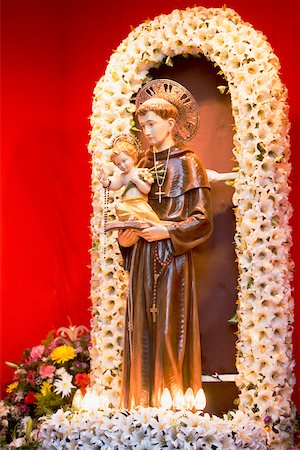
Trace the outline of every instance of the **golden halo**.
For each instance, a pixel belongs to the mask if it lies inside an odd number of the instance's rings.
[[[176,124],[173,131],[173,137],[176,143],[186,142],[192,139],[196,133],[199,126],[200,117],[198,104],[192,94],[183,86],[174,80],[166,79],[155,79],[144,85],[137,94],[136,103],[136,112],[139,108],[146,100],[153,98],[162,98],[168,101],[176,107],[178,111],[178,115],[176,119]]]
[[[123,133],[118,135],[113,139],[112,147],[113,146],[114,146],[119,142],[126,142],[132,145],[136,148],[137,153],[140,153],[141,149],[141,143],[139,139],[137,137],[130,134]]]

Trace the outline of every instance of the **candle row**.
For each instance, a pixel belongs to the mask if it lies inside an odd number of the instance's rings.
[[[198,390],[197,394],[195,396],[192,389],[188,388],[184,394],[180,389],[178,389],[173,399],[168,388],[165,388],[161,396],[160,405],[162,409],[167,410],[171,409],[178,410],[194,410],[203,411],[206,405],[206,400],[204,392],[202,388]],[[75,394],[73,400],[73,407],[78,410],[94,411],[97,410],[106,410],[109,406],[110,403],[108,395],[104,393],[99,394],[92,390],[87,391],[84,397],[79,389]]]
[[[165,388],[161,397],[161,407],[164,409],[187,410],[204,410],[206,403],[206,398],[204,392],[202,388],[200,388],[195,397],[193,390],[190,388],[188,388],[184,395],[181,389],[178,390],[173,399],[168,388]]]

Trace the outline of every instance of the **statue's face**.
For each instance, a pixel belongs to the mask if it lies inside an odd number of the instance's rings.
[[[149,111],[144,115],[138,117],[139,123],[145,136],[151,146],[159,147],[162,143],[163,144],[166,139],[170,137],[175,123],[175,120],[171,118],[169,119],[164,119],[159,116],[153,111]]]
[[[132,157],[127,154],[123,152],[121,152],[119,156],[114,157],[113,162],[124,174],[129,173],[131,169],[132,169],[134,165],[134,161]]]

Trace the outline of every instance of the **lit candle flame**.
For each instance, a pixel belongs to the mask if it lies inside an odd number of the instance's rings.
[[[77,389],[74,395],[72,402],[72,407],[78,411],[82,409],[83,399],[84,398],[82,393],[80,389]]]
[[[171,409],[172,403],[172,398],[168,388],[165,388],[162,394],[160,404],[161,402],[161,407],[166,410],[169,409]]]
[[[192,389],[190,388],[188,388],[185,393],[184,396],[184,401],[185,409],[190,410],[192,410],[194,406],[195,402],[195,397]]]
[[[109,404],[109,399],[108,395],[103,392],[102,392],[99,397],[99,401],[100,403],[101,409],[104,409],[108,408]]]
[[[100,409],[100,400],[98,395],[93,391],[87,391],[83,399],[82,404],[82,409],[89,411],[95,411],[99,409]]]
[[[196,410],[201,410],[201,411],[205,409],[206,403],[206,399],[205,394],[202,388],[200,388],[197,393],[195,399],[195,406]]]
[[[185,404],[184,397],[183,393],[181,389],[179,389],[176,393],[173,401],[173,405],[176,410],[180,410],[185,409]]]
[[[103,410],[109,407],[109,397],[103,391],[100,395],[94,391],[90,390],[91,391],[87,391],[87,392],[83,398],[82,403],[81,409],[91,411],[95,411],[100,409]]]

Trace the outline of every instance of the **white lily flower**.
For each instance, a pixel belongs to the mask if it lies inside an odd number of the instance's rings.
[[[53,384],[54,384],[55,388],[54,387],[54,392],[59,395],[60,395],[61,393],[62,397],[68,396],[72,393],[70,392],[77,387],[72,384],[72,375],[71,375],[66,372],[60,375],[61,379],[56,379]]]

